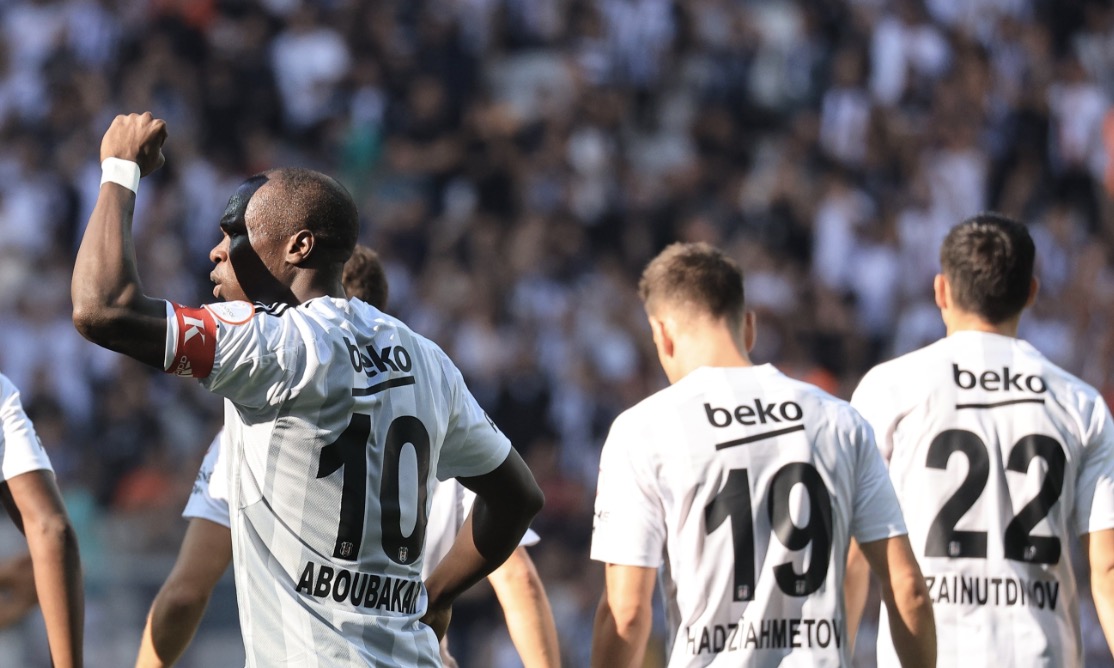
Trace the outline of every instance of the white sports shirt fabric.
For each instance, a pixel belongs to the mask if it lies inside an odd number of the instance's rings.
[[[0,480],[6,481],[21,474],[37,470],[53,471],[50,461],[34,429],[21,404],[20,392],[6,376],[0,373]]]
[[[671,668],[695,666],[849,666],[842,588],[850,537],[866,543],[906,533],[896,498],[867,424],[848,404],[765,365],[745,368],[701,368],[621,414],[614,423],[602,452],[591,558],[613,564],[661,568],[669,625],[675,632],[668,663]]]
[[[1068,543],[1080,534],[1114,527],[1114,446],[1110,412],[1095,390],[1051,363],[1025,341],[990,333],[963,331],[870,370],[851,400],[873,426],[903,508],[912,544],[927,580],[934,605],[940,665],[1061,666],[1070,668],[1082,665],[1078,602]],[[884,615],[878,645],[879,666],[898,666]]]
[[[475,499],[475,494],[465,488],[455,478],[436,484],[432,495],[426,528],[426,543],[423,552],[423,579],[427,578],[434,568],[445,556],[454,542]],[[228,527],[229,521],[227,494],[227,462],[221,441],[224,433],[223,429],[214,439],[205,455],[183,514],[186,519],[200,518]],[[537,544],[541,538],[532,529],[528,529],[519,544],[526,548]]]
[[[222,429],[213,440],[208,449],[201,465],[189,498],[182,514],[185,519],[204,519],[230,528],[227,481],[228,473],[226,450],[222,443],[226,431]]]
[[[405,324],[358,300],[315,298],[294,308],[231,302],[192,308],[169,304],[165,368],[172,373],[199,378],[205,387],[226,398],[225,423],[229,462],[228,494],[238,603],[249,668],[279,666],[323,668],[371,665],[387,668],[440,665],[434,632],[418,622],[427,604],[421,573],[427,502],[434,479],[487,474],[504,461],[511,446],[474,401],[455,366],[436,345],[412,332]]]

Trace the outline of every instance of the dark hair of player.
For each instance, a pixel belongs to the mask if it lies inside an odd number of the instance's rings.
[[[741,328],[745,311],[743,275],[738,265],[723,252],[706,243],[675,243],[668,246],[646,266],[639,283],[639,295],[652,315],[660,304],[669,304],[692,309],[726,321],[734,332]]]
[[[349,258],[356,244],[359,228],[357,208],[349,192],[335,179],[319,172],[302,168],[283,168],[269,171],[263,175],[276,182],[281,189],[281,198],[270,199],[267,204],[275,209],[263,212],[269,220],[276,221],[279,234],[291,234],[300,229],[308,229],[313,233],[319,257],[326,262],[344,262]]]
[[[997,324],[1017,315],[1025,306],[1029,297],[1035,257],[1034,243],[1025,225],[999,213],[987,212],[972,217],[950,230],[942,245],[940,255],[942,269],[949,282],[954,302],[960,309],[978,315],[990,324]]]
[[[388,284],[384,269],[376,252],[370,248],[358,244],[354,249],[352,255],[344,266],[342,281],[346,293],[349,297],[359,299],[371,305],[380,310],[386,309],[389,293]]]

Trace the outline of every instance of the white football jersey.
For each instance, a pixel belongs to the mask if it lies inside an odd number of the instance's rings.
[[[212,441],[203,460],[182,516],[187,519],[204,519],[226,527],[230,526],[227,482],[228,474],[227,449],[222,444],[225,432],[223,428]]]
[[[1078,602],[1068,543],[1080,534],[1114,527],[1114,435],[1109,411],[1096,390],[1052,364],[1026,342],[997,334],[963,331],[870,370],[851,400],[873,426],[901,502],[913,547],[927,580],[934,605],[940,665],[1077,666],[1082,664]],[[898,666],[884,615],[878,643],[879,666]]]
[[[769,364],[755,367],[701,368],[622,413],[613,424],[602,453],[591,552],[592,559],[609,563],[662,569],[662,585],[673,639],[668,666],[841,666],[849,663],[842,587],[850,538],[870,542],[906,533],[894,492],[866,422],[846,403],[810,385],[786,377]]]
[[[200,378],[204,387],[226,398],[225,424],[229,463],[228,492],[237,593],[248,666],[346,667],[356,665],[403,667],[441,665],[433,630],[418,622],[428,603],[421,577],[422,556],[433,478],[483,475],[506,459],[511,446],[470,395],[458,370],[438,347],[397,320],[360,301],[318,297],[295,307],[266,307],[236,302],[190,308],[169,304],[165,368],[172,373]]]
[[[22,406],[20,392],[6,376],[0,373],[0,481],[6,481],[21,474],[37,470],[53,471],[51,464],[43,446]]]
[[[433,493],[426,532],[427,538],[424,553],[423,578],[427,578],[436,566],[442,561],[454,542],[476,498],[475,493],[462,486],[455,478],[437,484]],[[518,545],[527,547],[539,543],[539,537],[532,529],[528,529]]]
[[[467,489],[454,478],[443,482],[435,481],[426,527],[426,543],[423,552],[423,580],[427,577],[448,552],[461,528],[476,498],[475,493]],[[182,517],[188,519],[205,519],[229,527],[227,487],[227,461],[222,441],[224,433],[223,428],[211,443],[201,465]],[[525,547],[534,546],[541,538],[531,529],[527,529],[519,545]]]

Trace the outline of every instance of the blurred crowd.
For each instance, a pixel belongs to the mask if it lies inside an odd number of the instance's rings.
[[[1023,322],[1022,334],[1055,361],[1103,389],[1114,387],[1114,277],[1107,257],[1114,248],[1114,219],[1105,189],[1114,185],[1108,147],[1114,144],[1114,8],[1098,0],[8,0],[0,5],[0,367],[21,389],[77,517],[128,519],[125,541],[138,550],[174,550],[183,524],[168,520],[181,511],[204,447],[220,425],[220,404],[193,384],[150,371],[81,341],[70,323],[69,283],[75,247],[99,189],[98,140],[116,113],[149,110],[168,121],[167,165],[142,185],[136,211],[136,248],[147,293],[185,303],[211,302],[208,250],[219,240],[218,217],[238,181],[266,167],[302,164],[337,176],[354,194],[363,216],[363,241],[379,251],[388,265],[392,312],[447,349],[480,401],[530,462],[547,495],[535,557],[548,583],[571,665],[583,665],[599,580],[584,576],[598,453],[613,416],[664,384],[634,287],[643,264],[671,240],[706,240],[729,250],[745,267],[748,302],[760,315],[756,358],[846,397],[868,366],[933,340],[944,333],[930,292],[939,243],[950,226],[984,208],[1002,211],[1028,222],[1039,247],[1040,298]],[[471,647],[464,633],[460,652],[506,651]]]

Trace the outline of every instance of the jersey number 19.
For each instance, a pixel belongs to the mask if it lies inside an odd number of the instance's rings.
[[[817,470],[811,464],[797,462],[784,465],[771,479],[766,512],[773,532],[785,547],[796,552],[812,545],[811,559],[804,573],[798,574],[790,561],[772,568],[780,591],[791,596],[802,597],[810,595],[821,587],[827,575],[832,547],[832,507],[830,494]],[[756,582],[754,529],[748,469],[730,469],[724,486],[705,508],[706,533],[712,533],[729,518],[733,538],[734,558],[733,601],[750,601],[754,599]],[[804,485],[809,501],[809,519],[804,527],[795,526],[790,515],[790,493],[797,484]]]

